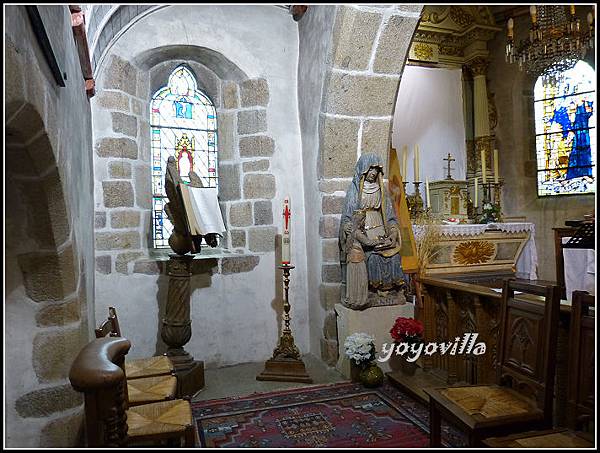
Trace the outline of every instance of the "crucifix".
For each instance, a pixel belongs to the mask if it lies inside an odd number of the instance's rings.
[[[449,152],[447,158],[446,158],[442,160],[447,161],[447,172],[446,180],[453,180],[452,176],[451,175],[451,170],[450,165],[451,167],[451,162],[456,160],[453,158],[452,158],[450,153]]]

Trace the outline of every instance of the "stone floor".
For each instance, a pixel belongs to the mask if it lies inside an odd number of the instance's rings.
[[[265,381],[257,381],[255,377],[264,370],[264,362],[258,363],[249,363],[214,369],[205,369],[205,387],[193,396],[192,401],[199,401],[229,397],[249,395],[253,393],[274,391],[279,390],[340,382],[347,380],[334,368],[327,366],[324,362],[310,354],[305,354],[303,358],[307,371],[313,380],[313,384],[289,382]]]

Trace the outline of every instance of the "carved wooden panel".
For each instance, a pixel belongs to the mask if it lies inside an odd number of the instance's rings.
[[[543,312],[538,314],[524,311],[512,307],[508,309],[507,318],[507,336],[504,346],[504,351],[505,357],[504,364],[518,373],[536,380],[540,380],[543,375],[542,365],[543,363],[543,347],[544,343]]]

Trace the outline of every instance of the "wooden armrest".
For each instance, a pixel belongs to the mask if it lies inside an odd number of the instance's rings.
[[[109,388],[116,385],[125,378],[124,371],[116,363],[123,362],[125,356],[128,352],[131,346],[130,340],[120,337],[107,337],[94,340],[86,345],[80,352],[72,364],[69,375],[69,379],[74,389],[81,392],[87,392],[103,388]]]

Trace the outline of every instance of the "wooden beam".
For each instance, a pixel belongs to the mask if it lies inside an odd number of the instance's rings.
[[[303,16],[306,12],[309,6],[305,5],[290,5],[289,10],[293,17],[294,21],[298,22]]]
[[[95,83],[93,77],[93,72],[89,53],[89,49],[85,27],[85,15],[77,5],[70,5],[71,16],[73,33],[77,48],[79,60],[83,76],[88,97],[94,96],[95,92]]]
[[[65,82],[66,76],[61,70],[58,64],[55,54],[53,50],[47,33],[42,20],[37,6],[26,6],[25,7],[38,42],[57,84],[62,87],[66,86]]]

